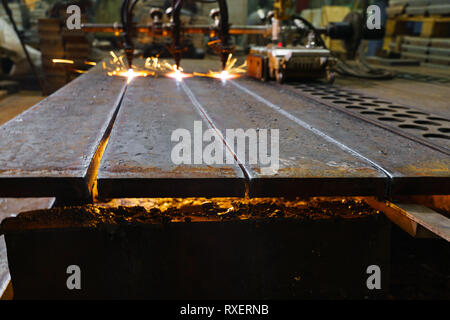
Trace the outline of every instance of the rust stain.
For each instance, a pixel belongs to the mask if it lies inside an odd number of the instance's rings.
[[[445,160],[443,161],[427,161],[417,162],[416,164],[412,164],[398,168],[396,169],[402,172],[406,171],[408,173],[412,173],[417,176],[445,176],[450,177],[450,161]]]
[[[102,172],[111,173],[123,173],[124,176],[128,173],[138,173],[143,175],[144,178],[147,175],[165,177],[171,177],[178,178],[176,177],[215,176],[213,177],[220,176],[236,176],[236,171],[232,165],[220,167],[204,165],[182,165],[172,166],[167,168],[134,166],[122,164],[118,164],[114,165],[109,165],[106,167],[101,169]]]

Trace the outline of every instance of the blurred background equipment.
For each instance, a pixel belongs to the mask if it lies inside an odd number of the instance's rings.
[[[44,85],[46,94],[51,93],[84,72],[94,64],[108,56],[110,51],[128,51],[129,64],[134,57],[149,57],[174,58],[176,66],[180,66],[183,58],[211,59],[217,53],[224,69],[230,52],[241,61],[248,60],[248,75],[264,80],[273,79],[280,81],[301,80],[318,80],[332,83],[336,74],[369,79],[390,79],[395,75],[417,80],[434,78],[416,76],[414,71],[386,70],[393,65],[418,65],[443,68],[450,66],[449,21],[448,3],[444,0],[289,0],[236,0],[232,1],[200,0],[141,0],[137,1],[107,0],[4,0],[8,4],[20,35]],[[7,24],[0,32],[1,77],[9,81],[19,81],[28,87],[36,86],[30,65],[16,35],[10,32],[14,29],[3,7],[0,10],[0,23]],[[83,30],[67,30],[64,23],[67,17],[65,10],[69,4],[79,5],[82,12]],[[370,5],[377,5],[380,9],[382,29],[378,30],[368,30],[364,23],[367,19],[366,9]],[[127,3],[127,14],[120,14],[123,2]],[[53,59],[68,60],[64,63],[54,63]],[[436,81],[447,81],[444,75]]]

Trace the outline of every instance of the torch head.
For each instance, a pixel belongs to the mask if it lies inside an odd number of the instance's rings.
[[[222,70],[225,70],[228,60],[229,56],[233,53],[233,48],[230,46],[225,46],[227,47],[222,47],[219,52],[221,62],[222,66]]]
[[[132,47],[128,46],[125,47],[125,52],[128,65],[128,68],[131,69],[132,69],[132,64],[134,52],[134,49]]]
[[[181,54],[177,53],[174,54],[174,59],[177,70],[179,70],[180,66],[181,56]]]

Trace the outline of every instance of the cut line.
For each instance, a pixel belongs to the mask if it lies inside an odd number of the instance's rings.
[[[190,89],[183,80],[181,82],[181,86],[184,91],[191,101],[194,106],[197,110],[207,121],[211,128],[215,130],[225,146],[232,155],[241,169],[245,177],[245,192],[247,197],[249,190],[249,186],[250,174],[246,169],[244,165],[238,157],[237,155],[228,144],[223,136],[221,132],[216,126],[206,111]]]
[[[98,196],[98,180],[97,178],[100,165],[104,153],[108,144],[109,139],[116,120],[118,114],[120,110],[129,85],[126,81],[123,86],[115,103],[115,108],[111,118],[106,129],[92,158],[86,174],[85,179],[87,186],[87,196],[90,202],[91,200],[93,203]]]

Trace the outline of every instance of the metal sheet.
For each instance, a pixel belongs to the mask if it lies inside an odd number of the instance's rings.
[[[200,121],[204,130],[209,128],[208,124],[201,116],[195,108],[191,100],[174,78],[140,78],[133,80],[127,91],[100,165],[98,176],[98,189],[100,197],[142,197],[211,196],[245,196],[245,182],[243,173],[236,163],[219,165],[193,164],[175,164],[171,157],[172,150],[177,143],[171,141],[172,132],[177,129],[187,129],[193,135],[194,121]]]
[[[256,197],[271,196],[305,196],[328,195],[381,195],[387,179],[386,174],[338,142],[308,127],[308,124],[301,124],[295,119],[290,119],[267,106],[264,102],[246,92],[239,89],[230,82],[223,83],[219,80],[208,78],[191,78],[184,81],[194,94],[210,119],[222,133],[226,136],[226,129],[279,129],[279,169],[273,172],[265,171],[263,166],[259,164],[251,164],[245,159],[240,159],[246,170],[250,180],[250,196]],[[277,93],[272,98],[278,103],[286,95]],[[258,83],[260,91],[265,91],[265,86]]]
[[[42,197],[53,196],[69,198],[85,198],[89,192],[88,183],[90,179],[88,170],[97,148],[102,140],[117,107],[117,100],[125,84],[125,79],[108,77],[97,68],[82,76],[36,105],[0,127],[0,196],[9,197]]]
[[[410,68],[418,68],[416,67],[409,67],[407,72],[396,70],[403,79],[396,79],[389,81],[377,81],[365,79],[358,82],[350,78],[338,78],[335,83],[342,88],[348,88],[359,91],[363,94],[378,97],[382,99],[387,99],[393,102],[408,105],[426,112],[439,114],[442,116],[448,115],[448,94],[450,78],[436,73],[432,73],[433,68],[427,68],[427,74],[420,74],[412,72]],[[439,84],[437,80],[443,81]]]
[[[389,131],[322,104],[314,102],[307,97],[291,91],[288,86],[270,85],[263,85],[257,81],[240,79],[239,82],[262,97],[279,105],[288,112],[315,127],[383,167],[392,176],[390,188],[390,195],[409,194],[450,194],[450,159],[447,155]]]
[[[319,84],[294,84],[288,88],[323,104],[335,108],[371,123],[413,140],[450,155],[450,138],[448,125],[450,124],[450,119],[448,115],[434,114],[429,111],[395,103],[384,98],[379,98],[339,87]]]

